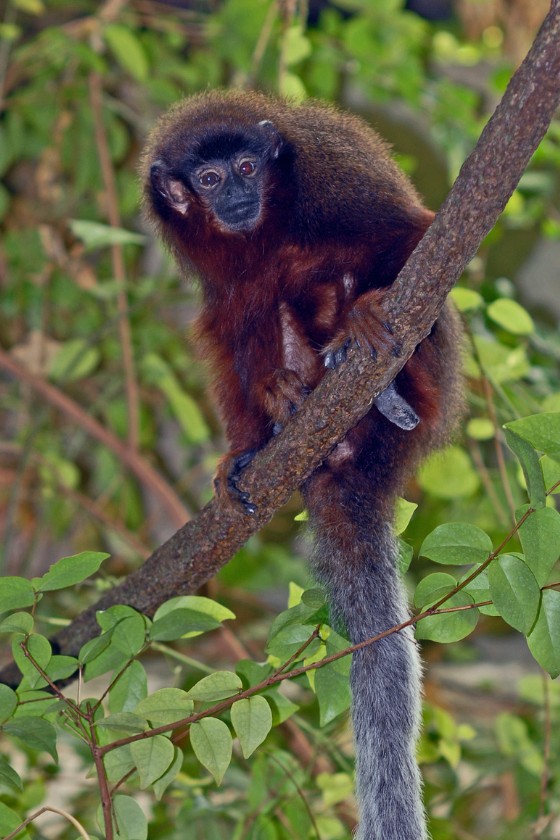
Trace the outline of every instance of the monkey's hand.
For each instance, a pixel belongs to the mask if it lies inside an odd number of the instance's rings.
[[[378,349],[386,348],[396,352],[396,345],[392,338],[392,331],[390,326],[384,318],[382,305],[384,290],[374,289],[365,293],[358,298],[343,320],[342,324],[331,341],[324,349],[324,361],[325,367],[333,369],[345,361],[349,348],[353,345],[366,349],[374,358],[377,354]]]
[[[274,423],[272,430],[273,435],[278,434],[289,419],[300,408],[310,391],[303,383],[295,371],[288,369],[277,369],[261,384],[262,394],[262,402],[266,412]]]
[[[243,471],[253,459],[258,449],[250,449],[248,450],[233,450],[220,460],[214,480],[215,494],[220,498],[226,497],[228,502],[240,505],[245,513],[249,515],[254,515],[257,509],[255,504],[251,501],[250,494],[240,489],[238,483]]]

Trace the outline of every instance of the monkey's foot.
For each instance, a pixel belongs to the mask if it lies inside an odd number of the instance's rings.
[[[223,497],[225,491],[232,502],[239,504],[247,515],[254,515],[257,509],[256,505],[251,501],[249,493],[240,489],[238,483],[244,470],[253,459],[258,450],[253,449],[240,452],[229,453],[220,461],[214,481],[216,496]]]
[[[392,337],[392,331],[390,325],[383,320],[383,312],[381,305],[383,290],[371,290],[360,297],[348,313],[341,328],[324,350],[324,363],[327,368],[334,369],[346,360],[348,350],[353,345],[366,349],[374,358],[377,354],[378,349],[384,348],[391,349],[396,355],[398,348]]]
[[[300,408],[310,391],[301,381],[298,375],[290,369],[277,369],[264,384],[264,405],[267,412],[274,422],[273,434],[278,434],[290,417]]]

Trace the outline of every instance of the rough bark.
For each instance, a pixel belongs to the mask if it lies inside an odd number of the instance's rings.
[[[244,473],[241,486],[259,507],[253,518],[214,498],[196,517],[181,528],[126,579],[80,615],[53,640],[61,653],[75,655],[84,643],[99,632],[94,612],[117,603],[129,604],[150,616],[163,601],[174,595],[192,593],[213,576],[257,530],[264,525],[340,439],[368,411],[375,396],[393,379],[415,348],[429,332],[444,303],[446,296],[496,221],[515,188],[560,103],[560,0],[552,0],[551,8],[526,59],[511,80],[505,94],[431,226],[387,295],[388,314],[400,352],[398,357],[381,351],[375,361],[354,350],[341,368],[328,374],[283,432],[261,451]],[[0,675],[6,682],[18,682],[14,669],[6,668]]]

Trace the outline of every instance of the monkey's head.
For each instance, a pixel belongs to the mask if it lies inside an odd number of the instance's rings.
[[[182,216],[186,220],[202,213],[205,223],[221,233],[232,234],[252,232],[261,222],[266,197],[273,180],[272,168],[286,144],[270,120],[262,120],[246,126],[230,126],[224,121],[204,126],[190,125],[181,135],[179,125],[160,147],[155,147],[149,167],[148,198],[156,214],[164,221],[179,221]]]

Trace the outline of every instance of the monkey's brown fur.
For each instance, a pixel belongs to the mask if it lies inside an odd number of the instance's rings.
[[[235,476],[245,462],[243,453],[261,448],[323,377],[326,367],[342,364],[351,341],[371,350],[393,340],[383,313],[384,290],[391,284],[432,220],[410,183],[390,158],[387,144],[360,119],[322,104],[293,105],[260,94],[212,92],[185,99],[160,120],[148,142],[143,165],[146,210],[185,272],[199,275],[204,299],[195,329],[200,351],[212,370],[215,391],[231,450],[219,473],[219,485],[250,506],[236,491]],[[405,619],[406,608],[395,569],[396,551],[391,533],[394,500],[422,456],[446,441],[462,410],[459,364],[460,327],[450,309],[445,309],[428,338],[422,342],[395,381],[396,392],[419,416],[418,426],[407,431],[373,408],[302,487],[316,542],[314,570],[329,592],[334,621],[345,624],[353,642],[359,642]],[[355,654],[351,678],[361,818],[359,840],[421,840],[426,836],[414,750],[419,714],[419,677],[413,640],[400,633]]]

